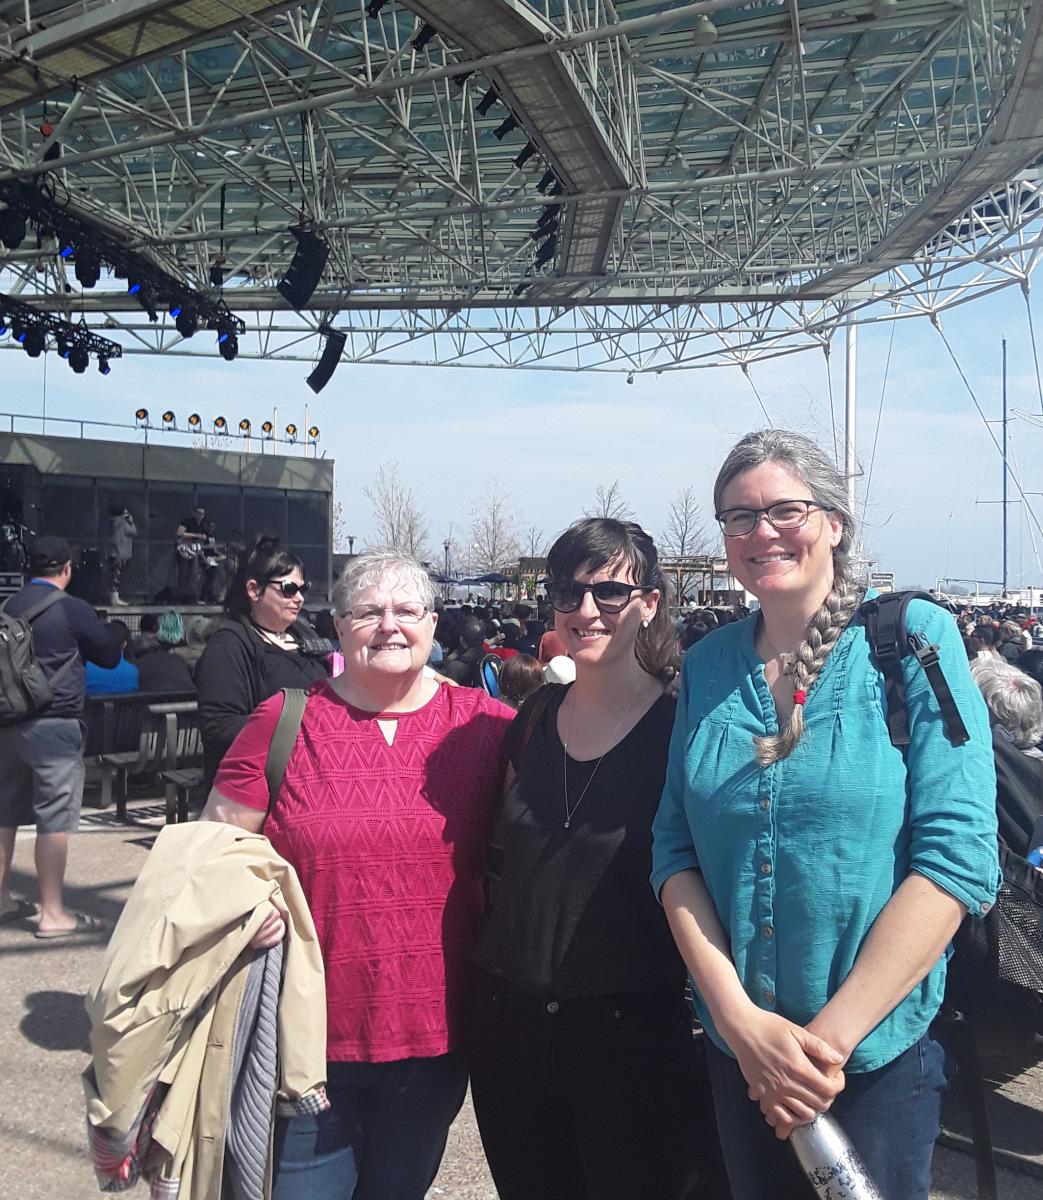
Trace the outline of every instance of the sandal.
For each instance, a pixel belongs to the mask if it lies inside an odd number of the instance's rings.
[[[40,915],[40,909],[37,904],[24,898],[17,898],[13,909],[0,914],[0,925],[31,919]]]
[[[75,913],[76,925],[73,929],[45,930],[37,930],[34,935],[37,939],[46,940],[53,940],[85,934],[95,934],[108,930],[108,925],[99,919],[87,914]]]

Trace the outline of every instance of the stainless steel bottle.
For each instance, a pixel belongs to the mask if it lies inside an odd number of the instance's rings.
[[[816,1195],[823,1200],[884,1200],[859,1153],[838,1123],[827,1114],[821,1114],[809,1124],[798,1126],[792,1131],[789,1140]]]

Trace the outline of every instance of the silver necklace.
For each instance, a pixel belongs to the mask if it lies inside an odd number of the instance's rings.
[[[609,751],[614,748],[616,737],[624,721],[631,711],[636,700],[632,698],[630,702],[617,721],[609,740],[608,746],[596,762],[590,776],[574,805],[570,807],[569,801],[567,775],[568,755],[568,742],[563,740],[563,784],[565,817],[563,826],[566,830],[570,828],[571,821],[586,795],[603,760]]]
[[[785,653],[778,651],[768,637],[765,631],[762,623],[760,632],[763,639],[768,648],[771,652],[773,658],[777,660],[779,665],[781,675],[790,675],[794,672],[796,657],[796,653]]]

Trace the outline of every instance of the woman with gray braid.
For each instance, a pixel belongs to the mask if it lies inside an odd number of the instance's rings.
[[[732,450],[718,475],[713,498],[732,574],[760,601],[760,612],[702,638],[686,655],[665,788],[654,828],[653,882],[694,983],[697,1007],[709,1037],[710,1070],[719,1129],[735,1200],[806,1200],[809,1186],[784,1142],[794,1127],[831,1108],[858,1148],[887,1200],[927,1200],[943,1077],[941,1050],[929,1033],[943,996],[947,947],[964,914],[986,914],[998,888],[994,771],[987,713],[971,678],[958,630],[948,613],[922,600],[909,603],[907,628],[933,644],[971,739],[958,747],[948,742],[937,702],[917,658],[903,659],[911,742],[902,752],[889,742],[882,676],[873,662],[859,613],[862,594],[848,561],[856,530],[842,479],[828,456],[803,435],[771,429],[746,435]]]

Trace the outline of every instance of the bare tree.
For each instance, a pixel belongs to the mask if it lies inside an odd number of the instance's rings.
[[[401,479],[397,462],[391,461],[380,466],[371,485],[364,488],[364,493],[371,504],[376,541],[418,559],[426,557],[427,529],[421,513],[416,504],[412,490]]]
[[[331,507],[331,545],[334,553],[344,553],[349,552],[350,548],[347,517],[341,501],[335,500]]]
[[[586,515],[592,517],[608,518],[624,521],[633,519],[634,513],[622,496],[618,480],[614,480],[610,485],[598,485],[595,491],[593,504],[591,508],[587,510]]]
[[[711,541],[706,531],[701,510],[693,486],[686,486],[675,495],[669,506],[667,524],[660,540],[665,557],[683,558],[710,553]],[[681,571],[679,578],[680,600],[686,599],[691,586],[699,576],[692,572]]]
[[[549,548],[548,540],[543,530],[531,525],[526,531],[522,540],[522,544],[525,556],[532,558],[540,558],[545,557]]]
[[[516,568],[520,549],[514,516],[507,498],[494,486],[488,494],[472,502],[470,533],[471,544],[470,569],[482,573],[501,572],[505,573]]]

